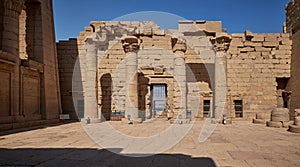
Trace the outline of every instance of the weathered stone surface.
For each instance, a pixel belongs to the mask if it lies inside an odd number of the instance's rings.
[[[291,38],[293,43],[291,63],[291,78],[290,82],[293,93],[291,96],[291,100],[290,109],[291,113],[290,114],[290,118],[293,119],[295,115],[294,114],[294,110],[300,108],[300,102],[299,104],[300,98],[300,89],[298,85],[299,85],[300,79],[299,67],[300,67],[300,31],[300,16],[299,18],[300,10],[300,4],[299,0],[291,0],[286,6],[286,33],[289,33],[287,34],[281,34],[288,38],[290,33],[291,34],[293,35],[289,38]]]
[[[51,0],[46,0],[38,3],[31,1],[24,1],[8,0],[1,2],[0,9],[1,16],[0,27],[2,27],[0,31],[0,75],[1,79],[0,104],[0,129],[6,129],[29,127],[54,122],[58,122],[59,114],[61,113],[60,96],[57,56],[56,54],[53,15],[53,10],[51,6]]]

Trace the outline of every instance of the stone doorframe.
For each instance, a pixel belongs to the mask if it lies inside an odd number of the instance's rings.
[[[151,75],[149,76],[148,93],[146,99],[146,105],[147,103],[146,110],[146,118],[149,119],[151,118],[151,97],[151,85],[159,84],[163,84],[166,85],[167,89],[167,98],[166,96],[167,102],[166,102],[169,107],[167,112],[174,112],[174,99],[172,98],[174,94],[174,79],[172,75]]]

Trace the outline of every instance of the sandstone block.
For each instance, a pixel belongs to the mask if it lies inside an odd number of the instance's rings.
[[[254,51],[254,48],[250,47],[243,47],[245,48],[241,48],[238,50],[242,53],[244,53]]]
[[[165,30],[161,29],[154,29],[153,32],[154,35],[160,36],[164,36],[165,34]]]
[[[230,47],[228,51],[229,54],[233,54],[236,55],[240,52],[239,51],[237,47]]]
[[[290,36],[290,34],[288,33],[283,33],[279,35],[282,37],[289,38]]]
[[[252,37],[251,41],[256,42],[263,42],[265,38],[265,35],[263,34],[254,34],[253,39]]]
[[[272,55],[268,52],[261,52],[261,57],[262,55],[263,59],[271,59],[272,57]]]
[[[266,47],[276,47],[278,44],[278,42],[270,41],[265,41],[267,42],[263,42],[263,46]]]
[[[260,42],[255,42],[245,41],[244,45],[246,46],[253,47],[258,46],[262,46],[262,43]]]
[[[271,48],[269,48],[257,46],[256,48],[255,46],[255,51],[262,52],[267,52],[271,51]]]
[[[279,47],[279,50],[291,50],[292,48],[292,46],[288,45],[279,45],[278,49]]]
[[[249,52],[249,58],[254,59],[261,57],[261,53],[259,52]]]
[[[292,45],[292,41],[290,40],[283,40],[279,42],[281,43],[279,44],[284,45]]]
[[[252,38],[254,36],[252,32],[250,30],[246,30],[244,33],[246,38]]]
[[[237,47],[243,47],[244,45],[242,41],[242,38],[232,38],[232,40],[230,44],[230,46]]]
[[[277,35],[269,35],[265,37],[265,41],[272,42],[276,42],[277,40]]]

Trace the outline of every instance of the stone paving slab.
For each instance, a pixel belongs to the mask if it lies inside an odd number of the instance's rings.
[[[0,136],[0,166],[102,166],[274,166],[300,166],[300,134],[291,133],[282,128],[269,128],[264,126],[242,121],[227,125],[219,125],[208,139],[204,142],[199,143],[199,134],[203,125],[203,121],[199,121],[193,125],[191,129],[185,137],[171,148],[161,153],[144,157],[129,157],[134,155],[124,156],[113,153],[102,148],[93,141],[84,130],[84,126],[80,123],[73,123],[43,128]],[[146,124],[141,126],[135,126],[119,123],[121,122],[110,122],[114,128],[121,132],[138,137],[143,137],[147,136],[147,129],[152,136],[157,128],[157,133],[162,131],[158,126],[167,127],[165,123],[160,121]],[[115,147],[113,152],[122,152],[124,148]],[[93,124],[96,126],[101,124]]]

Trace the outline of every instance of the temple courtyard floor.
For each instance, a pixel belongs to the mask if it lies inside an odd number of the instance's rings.
[[[123,124],[120,122],[107,122],[103,123],[86,125],[79,122],[39,127],[34,129],[19,131],[0,132],[0,166],[140,166],[231,166],[261,166],[265,167],[270,166],[300,166],[300,134],[288,132],[286,128],[271,128],[258,124],[254,124],[244,121],[235,121],[231,124],[223,125],[220,124],[215,127],[206,129],[204,121],[197,121],[193,124],[185,125],[173,124],[160,120],[156,120],[140,124]],[[209,136],[206,140],[199,141],[199,136],[202,132]],[[186,134],[180,133],[187,129]]]

